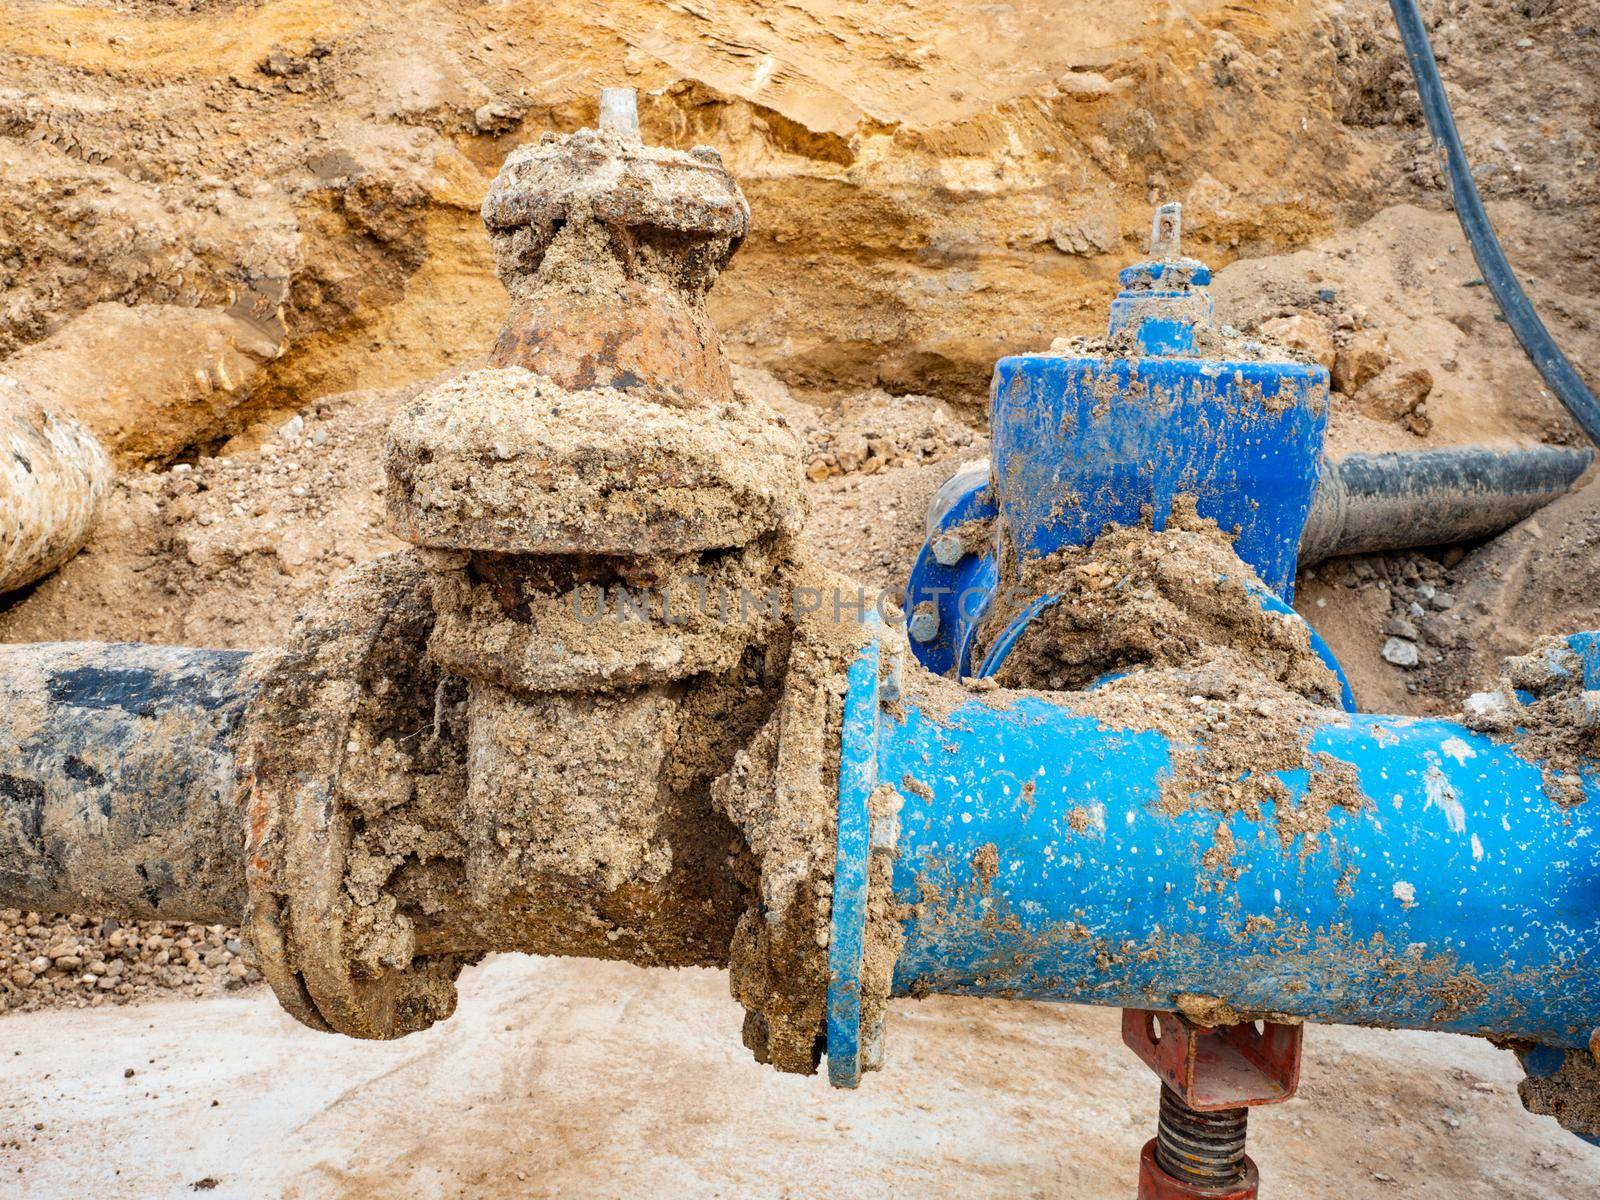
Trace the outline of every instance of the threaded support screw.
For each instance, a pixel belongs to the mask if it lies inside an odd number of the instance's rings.
[[[1248,1108],[1239,1108],[1213,1112],[1200,1112],[1191,1108],[1170,1088],[1163,1086],[1160,1094],[1159,1121],[1155,1154],[1157,1164],[1173,1178],[1197,1187],[1223,1189],[1240,1184],[1245,1173]]]

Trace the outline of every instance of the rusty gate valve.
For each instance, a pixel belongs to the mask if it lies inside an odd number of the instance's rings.
[[[631,92],[605,93],[601,125],[512,153],[483,207],[512,308],[490,366],[446,380],[405,408],[390,425],[385,458],[389,527],[414,548],[357,570],[328,607],[300,623],[281,671],[252,713],[251,925],[279,999],[306,1023],[364,1037],[399,1037],[449,1013],[458,969],[487,951],[576,954],[662,965],[725,966],[742,955],[764,981],[770,945],[806,944],[819,960],[814,891],[757,900],[760,876],[738,823],[767,791],[713,786],[742,762],[744,779],[783,736],[790,762],[804,742],[822,780],[824,729],[808,710],[785,723],[773,708],[796,709],[792,613],[794,542],[806,515],[799,443],[761,401],[738,395],[704,302],[707,289],[745,235],[749,209],[714,151],[650,148],[639,142]],[[806,1069],[820,1000],[799,1021]],[[756,903],[764,915],[758,933],[735,938]],[[759,987],[752,1006],[777,1004]]]
[[[1179,1013],[1129,1009],[1123,1013],[1123,1040],[1157,1075],[1162,1082],[1158,1134],[1141,1151],[1138,1200],[1256,1200],[1259,1178],[1256,1166],[1246,1153],[1248,1108],[1282,1103],[1294,1097],[1299,1082],[1303,1027],[1297,1024],[1244,1022],[1213,1027],[1202,1026]]]

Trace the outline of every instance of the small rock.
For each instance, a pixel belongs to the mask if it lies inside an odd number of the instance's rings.
[[[941,566],[952,567],[959,563],[965,556],[965,550],[959,537],[953,534],[946,532],[933,539],[931,549],[934,558]]]
[[[1505,695],[1497,691],[1475,693],[1467,698],[1463,706],[1463,722],[1469,729],[1485,733],[1507,733],[1514,725],[1514,715],[1511,703]]]
[[[1432,608],[1438,611],[1445,611],[1453,607],[1457,600],[1451,592],[1440,591],[1435,594],[1429,602]]]
[[[1415,642],[1419,636],[1418,629],[1412,621],[1402,616],[1392,615],[1383,623],[1382,632],[1392,637]]]
[[[1392,361],[1386,338],[1378,332],[1358,332],[1351,336],[1348,345],[1337,352],[1332,372],[1334,388],[1348,396],[1355,396],[1364,385],[1379,375]]]
[[[1428,641],[1443,648],[1452,648],[1462,643],[1465,639],[1465,634],[1457,623],[1450,622],[1433,613],[1419,625],[1423,635]]]
[[[1419,661],[1419,653],[1415,643],[1396,636],[1390,636],[1382,648],[1382,657],[1391,664],[1405,668],[1415,668]]]

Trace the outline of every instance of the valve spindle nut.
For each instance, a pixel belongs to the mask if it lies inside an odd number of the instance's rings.
[[[967,554],[961,539],[952,533],[944,533],[932,539],[931,550],[934,558],[941,566],[952,567],[958,564]]]

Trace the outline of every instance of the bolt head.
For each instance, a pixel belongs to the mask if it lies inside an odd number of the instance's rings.
[[[926,643],[937,637],[940,626],[940,620],[937,608],[933,601],[927,599],[917,604],[907,622],[908,634],[919,643]]]
[[[942,533],[932,540],[931,551],[936,562],[945,567],[952,567],[958,564],[967,554],[960,538],[950,533]]]

